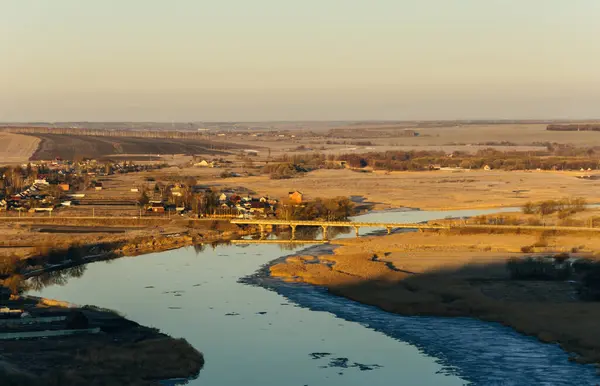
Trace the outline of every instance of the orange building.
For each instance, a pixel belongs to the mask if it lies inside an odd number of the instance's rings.
[[[301,204],[303,200],[303,193],[302,193],[298,191],[292,191],[294,192],[289,192],[289,199],[291,203],[296,204]]]

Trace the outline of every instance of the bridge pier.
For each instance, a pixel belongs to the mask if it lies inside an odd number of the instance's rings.
[[[356,239],[357,238],[359,238],[359,231],[360,227],[358,226],[353,227],[355,228]]]
[[[291,231],[291,240],[295,240],[296,236],[296,227],[298,226],[294,225],[291,225],[290,223]]]
[[[260,238],[263,239],[265,238],[266,234],[266,225],[262,224],[259,224],[260,230]]]
[[[328,226],[326,225],[321,225],[323,232],[323,240],[327,240],[328,238]]]

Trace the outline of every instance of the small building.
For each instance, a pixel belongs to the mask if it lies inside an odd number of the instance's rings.
[[[492,168],[488,165],[486,165],[482,168],[486,171],[490,171],[491,169]]]
[[[94,185],[94,189],[97,191],[99,191],[103,189],[103,184],[100,182],[96,182]]]
[[[62,183],[58,184],[58,189],[62,191],[69,191],[70,187],[70,185],[66,183]]]
[[[288,197],[291,203],[296,204],[301,204],[303,200],[303,193],[302,193],[298,191],[292,191],[294,192],[289,192],[289,196]]]
[[[132,188],[131,187],[130,192],[136,193],[139,192],[139,189],[137,188]]]
[[[268,203],[264,202],[257,201],[253,201],[250,203],[250,208],[249,208],[251,212],[255,212],[264,213],[266,209],[269,209],[270,207]]]
[[[165,207],[163,202],[159,201],[151,201],[148,208],[148,211],[150,211],[154,213],[164,213],[165,211]]]

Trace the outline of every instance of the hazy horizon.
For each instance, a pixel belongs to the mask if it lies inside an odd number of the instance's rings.
[[[600,52],[595,41],[600,34],[600,2],[593,0],[531,0],[526,2],[514,0],[381,0],[370,2],[358,0],[307,0],[289,5],[275,0],[176,1],[170,2],[132,0],[85,3],[73,0],[2,2],[0,4],[0,55],[0,122],[89,122],[298,121],[536,119],[592,119],[599,116],[600,92]]]

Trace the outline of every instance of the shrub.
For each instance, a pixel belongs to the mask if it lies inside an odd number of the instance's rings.
[[[569,259],[570,257],[571,256],[567,253],[561,253],[559,254],[558,254],[553,257],[556,263],[563,263]]]
[[[534,214],[535,212],[535,205],[530,201],[526,203],[525,203],[522,209],[522,212],[525,214]]]
[[[508,261],[507,264],[507,268],[512,279],[521,280],[566,280],[571,274],[571,267],[567,264],[555,264],[554,259],[529,257],[524,259],[515,258]]]
[[[88,319],[83,312],[78,310],[74,310],[67,316],[66,325],[66,329],[85,329],[89,327],[89,323]]]
[[[579,296],[585,300],[596,301],[600,300],[600,265],[597,263],[592,263],[587,266],[587,272],[583,276],[580,283],[578,290]]]
[[[522,246],[521,248],[521,252],[524,253],[532,253],[533,251],[533,246]]]
[[[581,212],[586,210],[586,201],[584,198],[577,197],[573,198],[564,198],[560,200],[547,200],[534,203],[528,201],[522,208],[523,213],[528,214],[539,214],[544,216],[559,212],[558,213],[559,218],[564,219],[575,213]]]
[[[7,256],[9,257],[4,257],[0,259],[0,275],[9,275],[13,273],[17,270],[20,261],[17,256]]]
[[[532,247],[537,248],[543,248],[548,247],[548,243],[546,239],[542,236],[532,245]]]
[[[10,290],[11,294],[16,295],[17,295],[24,289],[22,288],[26,285],[24,277],[20,275],[13,275],[4,280],[4,281],[3,285]]]

